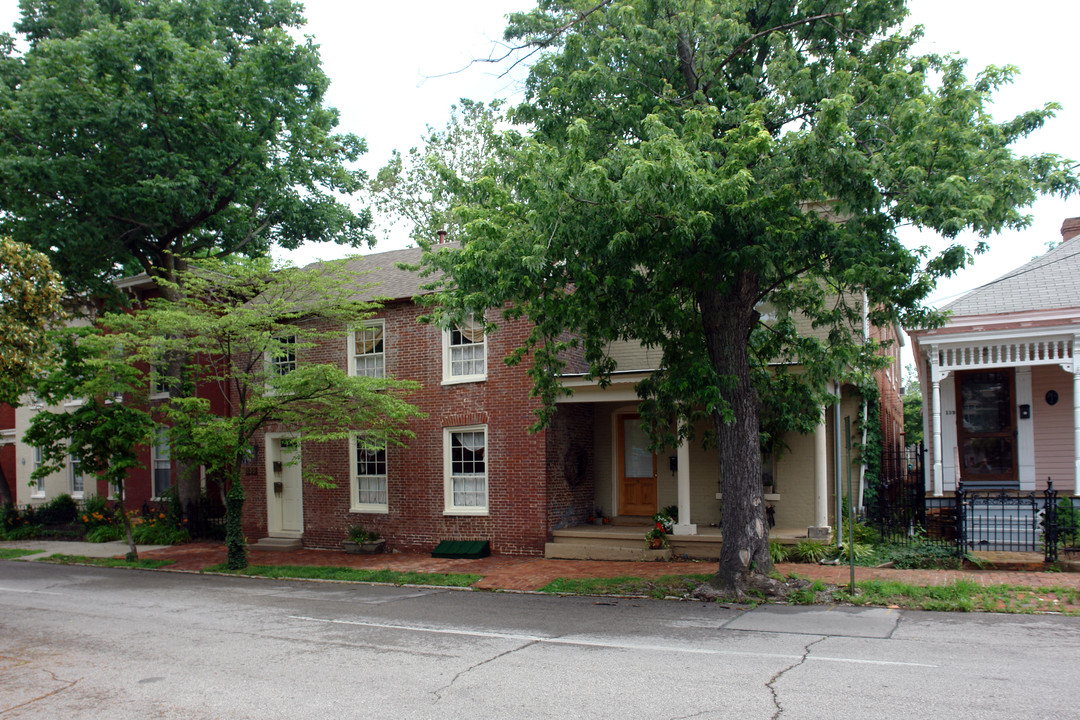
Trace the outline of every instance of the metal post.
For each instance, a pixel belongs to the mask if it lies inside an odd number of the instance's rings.
[[[965,548],[966,533],[964,511],[964,497],[963,480],[957,482],[955,497],[956,547],[957,557],[963,557]]]
[[[1044,561],[1049,563],[1058,561],[1058,552],[1059,532],[1057,514],[1057,492],[1053,489],[1052,480],[1048,476],[1047,488],[1044,494]]]

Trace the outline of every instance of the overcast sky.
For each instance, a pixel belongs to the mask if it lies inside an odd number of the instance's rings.
[[[341,129],[367,138],[370,150],[361,165],[371,173],[386,161],[392,149],[405,149],[417,144],[426,125],[443,127],[451,105],[463,96],[483,101],[496,97],[515,98],[522,76],[498,78],[499,67],[481,64],[464,70],[472,59],[491,56],[503,30],[505,13],[530,7],[529,0],[472,0],[466,3],[426,0],[381,3],[311,0],[306,3],[307,31],[321,47],[324,68],[332,80],[328,102],[341,111]],[[969,59],[972,72],[989,64],[1018,66],[1021,72],[1015,84],[1000,94],[993,111],[999,120],[1054,100],[1063,106],[1056,119],[1017,149],[1025,153],[1052,152],[1080,161],[1080,84],[1076,80],[1075,37],[1080,24],[1080,2],[1071,0],[909,0],[913,23],[925,25],[924,51],[955,52]],[[1041,199],[1029,212],[1034,216],[1031,228],[990,238],[991,250],[955,278],[943,281],[931,299],[940,304],[995,278],[1045,250],[1045,243],[1058,239],[1063,218],[1080,214],[1080,200]],[[0,0],[0,25],[8,29],[18,16],[18,0]],[[902,236],[909,245],[943,246],[939,238],[905,229]],[[307,249],[293,258],[297,262],[334,256],[338,249],[327,246]],[[377,250],[394,249],[408,244],[403,232],[381,238]]]

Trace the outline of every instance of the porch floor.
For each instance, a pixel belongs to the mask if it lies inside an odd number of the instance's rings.
[[[553,539],[545,547],[545,557],[569,559],[626,560],[636,553],[642,553],[645,547],[644,534],[651,524],[648,520],[633,522],[618,517],[611,525],[579,525],[552,531]],[[713,560],[720,558],[721,532],[718,527],[698,526],[696,535],[667,535],[673,556]],[[785,544],[795,544],[807,538],[807,529],[774,528],[769,531],[769,538]]]

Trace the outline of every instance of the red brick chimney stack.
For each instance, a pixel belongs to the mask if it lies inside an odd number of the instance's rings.
[[[447,232],[444,228],[437,231],[438,237],[438,244],[445,244]],[[1080,218],[1077,218],[1078,225],[1077,226],[1077,233],[1080,233]]]
[[[1066,218],[1061,227],[1062,242],[1067,241],[1080,234],[1080,217]]]

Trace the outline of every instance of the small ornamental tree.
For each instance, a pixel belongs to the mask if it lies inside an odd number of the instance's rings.
[[[225,480],[228,565],[232,570],[246,567],[246,546],[241,527],[244,492],[240,473],[257,436],[269,426],[297,433],[305,443],[339,440],[357,435],[399,445],[412,435],[405,424],[421,414],[404,398],[419,385],[390,378],[353,377],[337,365],[306,362],[305,351],[324,343],[343,343],[349,328],[371,315],[377,305],[356,299],[364,288],[344,270],[344,260],[303,269],[273,267],[267,259],[238,262],[205,262],[180,276],[185,292],[180,300],[155,299],[136,312],[105,315],[100,322],[124,346],[129,358],[150,367],[164,355],[183,352],[188,359],[181,374],[187,389],[162,401],[160,409],[169,425],[172,456],[205,467],[208,474]],[[215,389],[225,400],[225,413],[215,413],[203,389]],[[331,487],[331,478],[304,464],[306,480]],[[288,356],[290,363],[274,363]]]
[[[142,467],[139,457],[140,450],[151,441],[157,425],[146,408],[143,375],[118,354],[116,341],[93,328],[75,328],[55,332],[51,366],[33,385],[39,399],[51,405],[69,404],[75,406],[53,411],[38,412],[32,419],[23,439],[29,444],[42,449],[42,465],[31,474],[32,479],[42,478],[63,468],[69,456],[83,473],[106,480],[118,499],[116,510],[129,546],[128,560],[136,560],[137,556],[130,520],[123,502],[125,481],[129,471]]]
[[[0,402],[14,407],[19,405],[21,396],[25,393],[31,376],[38,370],[48,347],[46,336],[49,329],[62,318],[61,300],[63,289],[59,276],[53,271],[46,256],[21,243],[0,236],[0,347]],[[0,505],[11,505],[14,501],[14,495],[0,465]]]
[[[525,100],[509,114],[529,135],[512,139],[478,177],[454,184],[462,250],[431,255],[429,264],[444,273],[445,292],[438,299],[450,314],[496,307],[535,323],[527,344],[511,361],[527,357],[547,422],[563,389],[558,379],[568,347],[582,344],[593,376],[606,383],[614,367],[606,349],[611,340],[636,339],[663,352],[653,379],[638,386],[645,421],[659,446],[674,419],[680,439],[693,437],[695,417],[709,417],[719,456],[723,543],[718,572],[701,593],[743,597],[750,586],[769,586],[770,557],[760,474],[761,388],[770,361],[798,362],[805,370],[776,384],[800,383],[820,401],[827,380],[870,362],[876,348],[860,343],[863,296],[873,325],[903,322],[927,328],[939,319],[923,302],[937,279],[967,264],[972,248],[955,243],[936,256],[904,247],[894,232],[902,222],[935,230],[949,239],[968,229],[983,237],[1030,221],[1021,211],[1041,192],[1072,193],[1078,186],[1069,162],[1052,155],[1016,156],[1009,147],[1054,116],[1053,104],[996,123],[986,109],[996,89],[1012,80],[1015,69],[990,67],[969,79],[964,59],[912,52],[922,31],[902,29],[907,13],[903,0],[823,0],[797,3],[769,0],[540,0],[535,10],[511,15],[505,38],[533,56]],[[805,318],[818,332],[801,334],[795,318]]]

